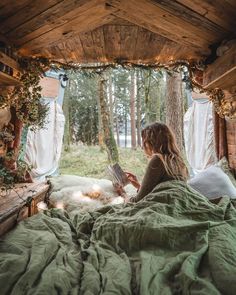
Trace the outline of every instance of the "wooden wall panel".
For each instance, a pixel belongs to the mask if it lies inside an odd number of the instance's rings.
[[[136,49],[136,44],[138,36],[138,27],[136,26],[120,26],[120,35],[121,33],[120,40],[120,59],[123,60],[133,60]]]
[[[104,26],[103,30],[104,34],[105,46],[105,50],[106,56],[108,59],[115,60],[120,57],[120,53],[121,37],[121,30],[120,26],[112,26],[108,25],[110,26]]]
[[[87,61],[90,62],[95,60],[96,58],[96,53],[94,49],[94,45],[92,36],[91,32],[87,32],[83,34],[80,34],[80,38],[81,42],[85,55]]]
[[[96,29],[92,32],[91,31],[93,40],[95,53],[97,57],[100,57],[100,61],[102,62],[106,62],[107,60],[105,52],[105,42],[103,30],[103,27]]]
[[[138,61],[141,60],[142,60],[144,63],[147,56],[147,54],[150,50],[149,46],[148,46],[151,36],[152,33],[143,28],[139,28],[138,33],[138,37],[136,43],[135,51],[134,55],[134,59]]]
[[[236,121],[230,121],[230,120],[226,122],[226,132],[227,136],[228,152],[228,158],[230,166],[236,173]]]

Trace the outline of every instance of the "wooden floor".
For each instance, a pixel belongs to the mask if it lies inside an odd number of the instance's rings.
[[[17,224],[21,220],[33,215],[37,212],[37,208],[36,204],[44,199],[49,188],[49,185],[45,182],[34,182],[36,183],[24,184],[20,184],[16,185],[14,189],[6,193],[2,191],[0,193],[0,236],[9,230]]]

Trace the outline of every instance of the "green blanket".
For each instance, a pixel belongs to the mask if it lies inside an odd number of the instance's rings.
[[[164,294],[213,294],[236,294],[236,209],[228,197],[223,198],[219,205],[212,204],[185,184],[178,181],[169,181],[159,185],[144,199],[136,204],[109,206],[104,207],[92,212],[81,212],[77,210],[68,213],[58,209],[53,209],[32,217],[22,222],[11,232],[6,235],[0,242],[0,294],[14,294],[18,295],[35,294],[83,294],[87,295],[106,294],[151,294],[155,295]]]

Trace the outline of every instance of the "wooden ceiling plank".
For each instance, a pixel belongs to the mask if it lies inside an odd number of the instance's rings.
[[[148,56],[146,57],[148,60],[149,61],[153,60],[158,61],[158,57],[159,58],[163,48],[167,42],[168,43],[170,47],[170,45],[177,47],[182,47],[178,43],[168,40],[165,38],[159,35],[152,33],[149,40],[148,48],[150,48],[150,50],[148,50]]]
[[[66,62],[63,55],[62,55],[60,50],[59,50],[58,46],[50,46],[52,47],[45,48],[44,47],[41,51],[35,50],[33,56],[36,57],[40,57],[42,56],[50,59],[59,61]]]
[[[101,62],[105,62],[107,61],[105,51],[105,41],[103,31],[103,26],[92,31],[92,36],[95,48],[94,47],[97,56],[99,57]]]
[[[4,34],[21,25],[27,21],[31,19],[35,19],[33,20],[37,22],[37,18],[39,14],[48,9],[59,2],[63,1],[61,0],[42,0],[38,1],[30,1],[30,3],[26,6],[22,7],[17,13],[17,15],[13,15],[2,22],[0,22],[0,29],[3,34]]]
[[[31,2],[33,0],[22,0],[18,1],[14,0],[1,0],[0,5],[0,19],[2,23],[5,19],[6,19],[13,15],[16,15],[20,9],[21,9]]]
[[[103,27],[104,36],[105,44],[105,48],[106,58],[114,62],[117,61],[118,58],[119,60],[120,54],[121,37],[120,30],[120,26],[107,25]]]
[[[16,29],[8,33],[8,36],[15,39],[17,45],[23,44],[30,40],[34,39],[34,38],[52,30],[53,29],[64,25],[69,22],[80,14],[89,9],[92,9],[98,5],[102,3],[102,0],[93,0],[88,2],[87,0],[79,0],[75,2],[74,0],[65,0],[44,11],[36,17],[37,19],[34,18],[17,27]]]
[[[234,0],[230,1],[220,0],[213,0],[215,1],[209,0],[177,0],[177,2],[200,14],[205,18],[216,24],[229,31],[235,33],[236,21],[235,11],[236,5],[236,1]]]
[[[192,61],[192,60],[199,61],[203,59],[202,53],[201,51],[197,51],[191,50],[186,46],[181,45],[169,40],[167,40],[163,45],[157,58],[156,61],[162,63],[169,62],[175,60],[187,60],[185,59]]]
[[[218,34],[217,36],[209,32],[205,31],[200,28],[190,24],[190,23],[171,14],[157,6],[151,2],[147,0],[140,0],[138,6],[135,0],[128,0],[130,1],[122,0],[107,0],[111,6],[124,11],[131,15],[135,17],[136,16],[140,19],[148,23],[157,28],[172,34],[175,35],[179,39],[187,39],[191,43],[199,46],[204,48],[209,46],[213,42],[218,39]]]
[[[114,20],[113,20],[108,24],[113,25],[129,26],[134,26],[134,24],[124,19],[117,17],[114,15]]]
[[[133,25],[132,27],[128,26],[121,26],[121,35],[120,54],[120,59],[130,61],[128,60],[133,60],[135,51],[138,34],[138,27]]]
[[[87,62],[84,50],[82,46],[82,44],[79,36],[75,36],[77,37],[73,38],[73,43],[75,44],[76,48],[76,54],[78,58],[78,63],[79,61],[86,62]]]
[[[86,11],[80,15],[75,19],[63,26],[50,31],[42,35],[37,38],[30,41],[25,44],[19,51],[25,51],[27,48],[29,52],[37,48],[42,48],[45,46],[69,39],[76,35],[80,33],[89,31],[94,29],[112,20],[114,18],[110,14],[110,12],[105,9],[104,6],[97,6],[96,9]]]
[[[50,58],[48,59],[52,59],[52,58],[55,54],[55,49],[54,52],[52,48],[44,48],[43,51],[43,56]]]
[[[57,46],[66,63],[70,62],[69,61],[69,55],[68,53],[66,44],[63,42],[59,43],[58,42]]]
[[[152,33],[149,31],[141,27],[138,29],[136,46],[134,56],[133,58],[138,62],[140,62],[140,61],[145,63],[150,50],[149,46],[148,46],[150,38]]]
[[[66,42],[69,46],[70,50],[74,56],[74,62],[80,63],[81,62],[87,62],[85,55],[84,50],[82,46],[81,41],[79,37],[80,36],[77,36],[72,39],[71,39]]]
[[[86,33],[81,33],[80,36],[81,43],[86,57],[87,62],[91,62],[95,60],[97,56],[94,48],[94,44],[91,32],[84,32]]]
[[[231,6],[232,8],[236,8],[236,1],[234,0],[225,0],[226,4]]]
[[[46,57],[51,58],[51,59],[63,62],[71,62],[69,61],[78,62],[87,62],[85,57],[82,45],[78,35],[71,39],[65,41],[67,42],[61,42],[57,44],[49,46],[46,51],[50,53],[45,56]],[[34,54],[34,56],[44,56],[44,52],[43,49],[36,49],[32,51],[32,54]],[[67,58],[64,58],[66,54]]]
[[[167,11],[171,14],[184,20],[192,25],[199,27],[202,30],[208,31],[213,33],[217,36],[218,34],[220,38],[221,36],[227,34],[227,31],[223,28],[217,24],[214,23],[195,11],[175,1],[171,0],[151,0],[155,5]]]
[[[129,21],[152,32],[162,36],[166,38],[179,44],[181,44],[189,47],[190,49],[195,50],[200,50],[202,51],[202,55],[206,55],[210,54],[210,51],[207,44],[204,44],[204,46],[199,45],[201,44],[196,44],[196,42],[192,43],[182,35],[181,37],[177,36],[172,32],[170,32],[160,28],[153,24],[151,20],[145,20],[141,18],[140,18],[136,15],[132,15],[129,13],[122,10],[118,10],[117,12],[116,10],[116,15]]]

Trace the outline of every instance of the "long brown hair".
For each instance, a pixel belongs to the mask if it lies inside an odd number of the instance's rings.
[[[180,151],[177,146],[174,134],[173,133],[168,126],[162,123],[156,122],[149,125],[143,129],[141,134],[143,143],[144,149],[150,149],[153,155],[157,155],[162,161],[167,173],[177,179],[187,180],[189,175],[188,170],[181,155]]]

